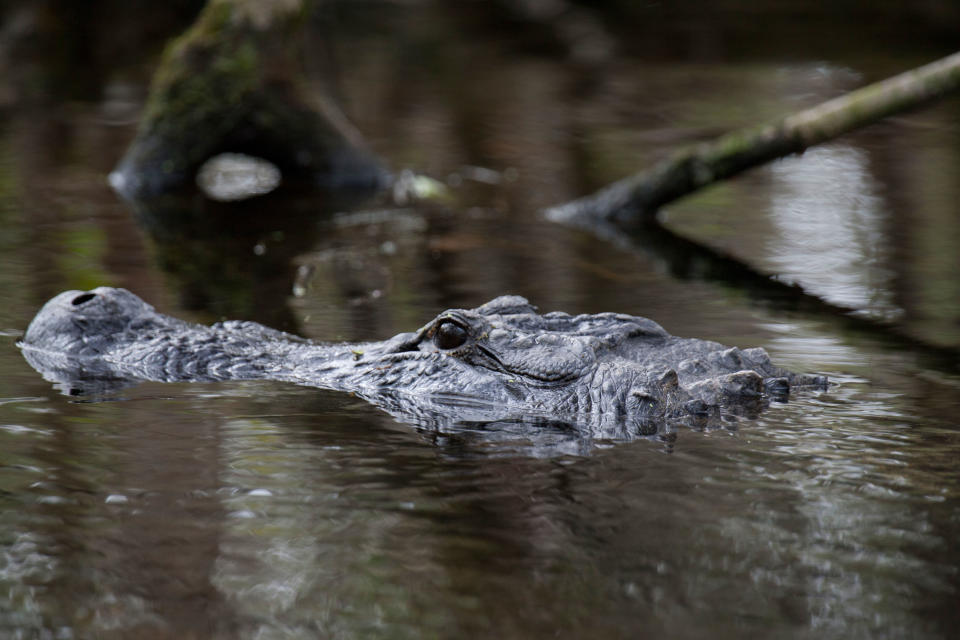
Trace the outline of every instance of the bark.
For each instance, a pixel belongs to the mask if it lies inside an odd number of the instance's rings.
[[[796,153],[888,116],[911,109],[960,88],[960,52],[932,63],[868,86],[787,117],[778,122],[734,131],[715,140],[682,150],[649,169],[616,182],[591,195],[548,209],[545,215],[555,221],[581,225],[604,219],[628,226],[654,218],[659,207],[703,187],[775,159]]]
[[[309,9],[307,0],[210,0],[193,25],[181,36],[168,45],[152,83],[148,101],[134,141],[111,177],[111,184],[126,197],[138,197],[161,193],[192,185],[197,169],[209,158],[224,152],[244,153],[269,160],[281,170],[284,180],[307,181],[321,187],[371,187],[383,185],[387,175],[378,162],[364,147],[361,138],[335,106],[305,89],[300,71],[298,42]]]

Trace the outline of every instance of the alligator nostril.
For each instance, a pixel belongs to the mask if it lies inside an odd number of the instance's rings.
[[[77,306],[81,305],[86,302],[94,298],[96,294],[87,292],[89,293],[84,293],[76,297],[72,300],[72,305]]]

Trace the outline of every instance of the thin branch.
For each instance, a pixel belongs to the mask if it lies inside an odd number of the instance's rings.
[[[772,160],[796,153],[891,115],[915,108],[960,88],[960,52],[938,61],[868,86],[787,117],[776,123],[746,128],[729,133],[714,141],[703,143],[681,151],[648,169],[612,184],[591,195],[549,209],[545,212],[549,219],[563,223],[581,224],[600,219],[612,220],[626,226],[654,218],[659,207],[701,188]]]

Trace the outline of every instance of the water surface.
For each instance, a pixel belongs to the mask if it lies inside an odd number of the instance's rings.
[[[746,22],[658,14],[664,36],[632,41],[610,24],[620,52],[597,69],[571,63],[543,28],[431,4],[385,5],[364,21],[342,8],[317,19],[312,73],[336,64],[335,92],[372,145],[393,167],[411,167],[453,185],[454,204],[340,203],[309,194],[280,192],[240,203],[212,203],[199,196],[135,205],[116,199],[105,178],[131,136],[151,61],[74,66],[76,84],[5,81],[8,97],[0,124],[0,523],[0,636],[15,638],[453,638],[948,637],[960,621],[960,474],[960,377],[940,348],[960,346],[958,182],[960,139],[956,100],[898,118],[676,203],[662,214],[668,227],[867,316],[896,322],[895,331],[872,331],[829,314],[809,313],[717,280],[691,255],[680,262],[640,241],[614,243],[545,222],[538,212],[626,174],[683,144],[790,111],[938,56],[938,30],[926,22],[928,38],[893,39],[881,58],[871,29],[830,46],[815,37],[837,17],[812,14],[807,42],[774,11],[766,25],[782,37],[730,40]],[[352,396],[274,383],[143,384],[99,402],[64,395],[27,366],[14,342],[41,304],[63,289],[124,285],[167,313],[197,321],[249,319],[320,340],[376,340],[417,328],[446,307],[472,307],[503,293],[523,294],[545,311],[633,313],[652,317],[673,333],[766,348],[779,365],[832,377],[829,391],[800,394],[760,415],[713,431],[673,430],[629,442],[592,441],[560,425],[461,425],[430,431],[403,424]],[[54,63],[25,56],[19,77],[62,78]]]

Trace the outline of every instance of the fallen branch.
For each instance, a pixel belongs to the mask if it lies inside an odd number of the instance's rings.
[[[960,52],[938,61],[868,86],[787,117],[776,123],[747,128],[729,133],[712,142],[703,143],[681,151],[648,169],[612,184],[591,195],[548,209],[545,213],[550,220],[570,224],[583,224],[598,220],[611,220],[626,226],[654,218],[659,207],[703,187],[778,158],[799,152],[891,115],[911,109],[960,88]]]

